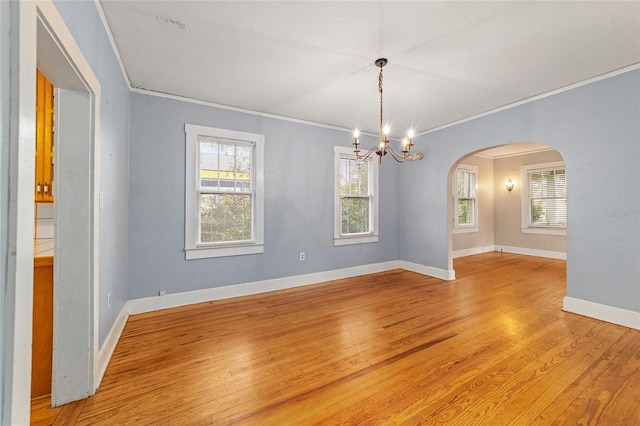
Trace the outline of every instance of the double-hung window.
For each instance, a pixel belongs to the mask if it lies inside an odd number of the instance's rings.
[[[334,245],[341,245],[378,242],[378,164],[373,157],[361,162],[356,159],[352,149],[336,146],[334,150],[335,170],[335,203],[334,226]]]
[[[456,213],[454,219],[454,233],[471,232],[478,232],[478,226],[477,189],[477,167],[472,165],[460,165],[456,171],[453,191],[455,199],[454,201]]]
[[[522,231],[526,233],[540,233],[566,235],[567,211],[566,170],[563,162],[557,162],[543,164],[522,166],[522,180],[527,185],[523,194],[522,203],[523,219]]]
[[[264,252],[263,229],[263,175],[264,139],[263,135],[185,124],[186,140],[185,244],[186,258],[191,259],[260,253]]]

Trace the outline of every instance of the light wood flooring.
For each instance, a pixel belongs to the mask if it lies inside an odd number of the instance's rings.
[[[455,259],[456,281],[447,282],[401,270],[392,271],[287,290],[130,316],[96,396],[56,409],[34,406],[32,424],[125,425],[207,425],[211,424],[286,425],[371,425],[404,424],[502,425],[640,425],[640,331],[561,311],[566,285],[564,261],[509,254],[491,253]]]

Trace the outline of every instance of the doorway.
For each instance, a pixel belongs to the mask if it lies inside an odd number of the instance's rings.
[[[526,142],[503,145],[471,153],[458,160],[452,167],[449,174],[450,187],[448,191],[449,266],[453,269],[453,259],[493,251],[506,252],[566,260],[566,168],[562,155],[552,147],[544,144]],[[532,176],[537,180],[544,193],[539,194],[540,200],[533,200],[529,192]],[[546,217],[537,217],[534,211],[532,223],[531,202],[536,202],[538,216],[543,205]]]
[[[90,396],[95,392],[95,376],[98,345],[97,314],[98,205],[95,201],[98,185],[97,163],[99,122],[100,85],[53,4],[49,2],[40,2],[37,7],[36,20],[37,67],[49,78],[55,87],[55,105],[54,178],[53,191],[55,198],[54,208],[53,307],[53,339],[51,405],[57,406]]]

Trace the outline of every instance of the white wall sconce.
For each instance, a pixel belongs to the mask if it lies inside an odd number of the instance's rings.
[[[514,187],[514,182],[509,178],[505,186],[508,191],[512,191]]]

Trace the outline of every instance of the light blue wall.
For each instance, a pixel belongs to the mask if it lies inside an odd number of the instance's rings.
[[[130,93],[119,66],[94,2],[90,1],[54,1],[57,8],[101,85],[100,124],[99,142],[100,146],[100,189],[105,195],[105,208],[100,211],[99,238],[99,341],[102,345],[118,314],[128,297],[128,173],[128,153],[130,110]],[[107,292],[111,292],[112,302],[111,308],[107,307]]]
[[[446,201],[447,176],[452,165],[460,158],[473,151],[512,142],[535,142],[547,144],[557,149],[566,160],[568,185],[567,296],[639,312],[640,305],[640,69],[626,73],[418,137],[415,145],[426,152],[423,168],[400,168],[400,180],[414,182],[413,188],[401,188],[400,200],[401,246],[399,255],[402,259],[446,269],[448,265],[447,245],[448,241]]]
[[[133,93],[131,107],[129,258],[130,299],[154,296],[162,289],[174,293],[330,270],[397,259],[398,242],[396,234],[398,166],[388,158],[380,167],[380,237],[378,243],[333,247],[333,188],[334,180],[333,145],[350,145],[351,133],[142,94]],[[216,127],[265,135],[265,254],[186,261],[184,253],[185,179],[185,123]],[[304,250],[307,260],[299,262],[299,254]],[[363,144],[374,143],[369,139]]]

